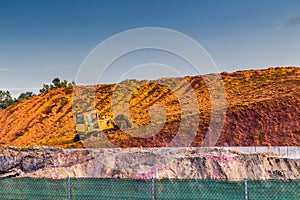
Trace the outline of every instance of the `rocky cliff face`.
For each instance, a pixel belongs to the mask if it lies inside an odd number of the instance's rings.
[[[2,147],[0,150],[0,173],[1,177],[13,176],[20,177],[36,177],[59,178],[65,178],[69,175],[72,177],[89,177],[112,178],[124,178],[147,179],[153,176],[157,178],[198,179],[216,179],[241,180],[246,176],[250,179],[300,179],[300,160],[283,158],[277,155],[269,154],[242,154],[238,152],[206,148],[181,149],[173,148],[162,148],[143,149],[139,148],[121,149],[64,149],[44,147],[21,148],[15,147]]]

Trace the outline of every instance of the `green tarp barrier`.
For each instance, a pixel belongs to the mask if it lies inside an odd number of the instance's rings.
[[[190,179],[184,180],[170,179],[154,180],[154,191],[152,180],[116,179],[84,178],[61,179],[57,180],[41,178],[42,179],[24,178],[4,178],[0,180],[0,199],[4,200],[8,199],[12,200],[16,200],[20,199],[24,200],[28,199],[37,200],[82,200],[107,199],[116,200],[127,199],[131,200],[138,199],[147,199],[152,200],[153,198],[157,200],[164,199],[169,199],[182,200],[186,199],[217,200],[241,200],[246,199],[245,194],[245,188],[244,181],[238,181],[234,182],[221,180],[198,180]],[[300,180],[271,180],[263,181],[247,180],[248,200],[300,200]]]

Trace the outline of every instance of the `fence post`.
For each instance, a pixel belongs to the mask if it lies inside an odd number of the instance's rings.
[[[152,176],[152,200],[155,200],[155,181],[153,173]]]
[[[244,180],[244,184],[245,196],[245,200],[248,200],[248,190],[247,181],[247,177],[245,177]]]
[[[68,180],[67,178],[68,182],[67,180],[68,184],[68,200],[71,200],[71,188],[70,179],[70,175],[68,175]]]

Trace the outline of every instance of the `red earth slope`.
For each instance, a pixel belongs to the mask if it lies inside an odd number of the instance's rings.
[[[252,70],[229,73],[225,72],[221,73],[226,93],[227,106],[226,115],[222,132],[217,142],[217,146],[273,146],[277,145],[290,146],[300,146],[300,68],[294,67],[272,68],[265,70]],[[76,147],[84,147],[84,143],[80,142],[74,143],[75,128],[72,110],[72,100],[73,88],[54,90],[17,103],[0,112],[0,146],[7,146],[11,145],[24,147],[36,145],[43,145],[69,148]],[[193,122],[198,124],[198,130],[194,139],[190,146],[203,146],[204,137],[209,129],[211,113],[211,98],[202,76],[175,78],[168,79],[179,85],[178,90],[184,95],[187,81],[188,81],[198,98],[200,115],[199,121],[190,121],[191,124],[180,124],[182,114],[178,98],[173,92],[164,86],[147,81],[139,81],[143,84],[131,94],[126,93],[126,87],[119,95],[123,98],[130,94],[130,114],[137,127],[146,125],[150,123],[149,112],[151,106],[155,104],[160,105],[165,109],[167,117],[163,129],[153,136],[146,138],[133,137],[122,131],[114,131],[105,134],[111,142],[120,147],[156,147],[165,146],[172,141],[178,131],[179,126],[191,126]],[[98,113],[102,115],[112,115],[111,108],[111,96],[116,85],[98,85],[96,94],[95,103]],[[76,104],[81,109],[92,109],[79,100]],[[138,80],[130,80],[127,85],[129,87]],[[82,88],[82,97],[89,88]]]

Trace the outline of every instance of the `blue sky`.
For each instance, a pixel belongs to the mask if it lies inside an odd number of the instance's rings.
[[[92,49],[102,41],[115,34],[130,29],[142,27],[162,27],[179,31],[191,37],[197,41],[206,49],[217,65],[220,71],[232,71],[248,69],[266,68],[272,66],[300,65],[300,1],[268,0],[206,0],[184,1],[154,0],[150,1],[142,0],[112,0],[108,1],[78,0],[0,0],[0,89],[9,89],[15,95],[21,91],[42,87],[42,83],[49,83],[53,78],[58,77],[69,80],[75,80],[76,74],[82,62]]]

